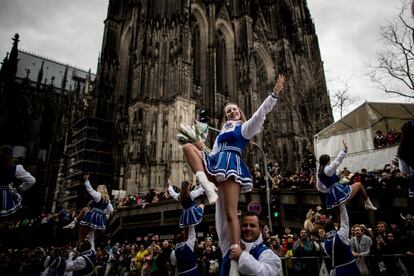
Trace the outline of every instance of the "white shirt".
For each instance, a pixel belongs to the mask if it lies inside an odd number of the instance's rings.
[[[93,189],[88,179],[84,184],[87,191],[92,197],[95,202],[99,202],[101,200],[102,196],[101,194]],[[113,207],[111,203],[109,201],[108,204],[105,210],[105,213],[108,214],[112,213],[113,211]]]
[[[336,171],[339,166],[342,162],[346,155],[346,151],[342,150],[334,161],[332,161],[329,165],[325,166],[324,171],[325,175],[326,175],[329,177],[333,175]],[[317,175],[317,190],[324,193],[328,193],[329,190],[319,178]]]
[[[22,165],[16,165],[15,177],[20,180],[22,181],[22,183],[19,187],[19,190],[24,191],[25,191],[29,189],[34,185],[36,181],[34,177],[28,172],[24,169]]]
[[[187,241],[185,241],[186,245],[194,252],[194,248],[196,237],[195,227],[194,226],[190,226],[189,228],[189,232]],[[170,255],[171,264],[175,266],[176,264],[177,266],[177,260],[175,254],[175,250],[173,250]]]
[[[250,119],[243,123],[242,121],[239,121],[235,124],[242,124],[241,129],[241,134],[245,139],[249,140],[257,134],[261,132],[261,129],[266,118],[266,114],[270,112],[273,108],[277,102],[277,98],[269,95],[258,109],[252,116]],[[218,143],[216,138],[210,155],[216,154],[219,150]],[[224,124],[222,130],[224,132]]]
[[[274,276],[283,275],[282,267],[280,258],[270,249],[263,251],[260,255],[257,261],[249,252],[253,246],[257,245],[263,242],[261,233],[256,241],[248,243],[243,241],[246,246],[246,248],[240,256],[238,264],[238,269],[241,274],[245,275],[249,275]]]
[[[190,192],[191,201],[198,197],[204,193],[204,190],[201,185],[197,187],[197,188]],[[179,201],[179,196],[180,194],[175,192],[172,186],[170,185],[169,184],[168,190],[169,194],[177,201]]]

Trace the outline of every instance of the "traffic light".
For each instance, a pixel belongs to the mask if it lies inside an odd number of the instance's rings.
[[[276,196],[272,196],[271,199],[271,210],[272,214],[275,219],[278,219],[280,215],[280,209],[279,211],[280,206],[278,200]]]
[[[209,121],[209,114],[208,110],[204,109],[201,109],[199,113],[199,121],[203,123],[208,123]]]

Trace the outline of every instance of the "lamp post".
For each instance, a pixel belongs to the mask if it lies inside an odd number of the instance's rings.
[[[262,156],[263,161],[264,165],[265,177],[264,175],[266,186],[266,194],[267,200],[268,218],[268,222],[270,230],[273,234],[273,227],[271,219],[271,215],[270,198],[270,190],[269,183],[270,175],[267,168],[267,159],[265,154],[263,150],[257,143],[253,142],[251,142],[252,144],[258,148]]]
[[[267,168],[267,159],[265,154],[263,150],[258,144],[254,142],[249,142],[259,149],[260,153],[261,153],[264,165],[265,177],[264,175],[266,186],[266,196],[267,200],[268,218],[268,222],[270,230],[273,234],[273,227],[271,219],[271,215],[270,198],[270,190],[269,183],[270,175]],[[217,129],[209,126],[208,127],[208,128],[219,133],[221,131]]]

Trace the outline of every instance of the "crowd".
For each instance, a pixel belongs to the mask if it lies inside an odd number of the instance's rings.
[[[363,224],[356,224],[351,227],[350,237],[353,254],[357,259],[358,267],[368,275],[398,275],[412,275],[414,260],[414,220],[411,214],[401,215],[388,223],[379,221],[373,229]],[[326,256],[322,246],[326,236],[324,228],[325,222],[333,216],[321,206],[309,210],[302,229],[280,228],[280,232],[271,233],[267,224],[260,229],[265,245],[281,258],[285,275],[316,275],[330,268],[330,261]],[[177,232],[167,236],[160,236],[156,234],[151,236],[139,237],[132,241],[124,240],[101,243],[96,248],[96,263],[95,267],[98,275],[175,275],[175,268],[170,261],[170,255],[176,244]],[[21,273],[21,275],[38,275],[47,268],[46,258],[53,255],[59,256],[63,264],[75,247],[74,239],[73,242],[66,241],[65,245],[57,246],[47,245],[27,247],[0,246],[0,274],[5,275],[9,273]],[[197,262],[198,275],[216,275],[221,264],[222,256],[215,229],[212,225],[207,233],[198,233],[195,245],[195,254]],[[14,230],[24,226],[20,223]],[[42,218],[49,217],[43,214]]]
[[[373,140],[374,144],[375,149],[382,148],[388,146],[392,146],[397,144],[400,143],[401,135],[401,133],[396,131],[394,128],[391,128],[386,131],[385,136],[381,130],[376,130],[376,135]]]
[[[361,182],[367,190],[397,191],[406,191],[408,188],[408,177],[399,170],[397,162],[395,161],[390,164],[385,165],[383,169],[369,172],[364,167],[359,171],[353,172],[349,171],[346,167],[340,171],[340,177],[342,182],[348,182],[351,184],[357,182]],[[289,189],[293,190],[300,189],[316,189],[316,176],[313,169],[303,169],[295,173],[280,173],[277,166],[273,166],[272,163],[268,167],[270,176],[270,180],[269,184],[272,190],[277,191],[281,189]],[[266,187],[264,174],[259,166],[257,164],[252,170],[252,174],[255,188],[262,189]]]

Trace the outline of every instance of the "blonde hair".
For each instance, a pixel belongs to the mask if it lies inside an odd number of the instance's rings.
[[[107,189],[105,185],[99,185],[97,188],[97,192],[99,192],[102,196],[103,199],[105,203],[109,203],[110,201],[109,195]]]

